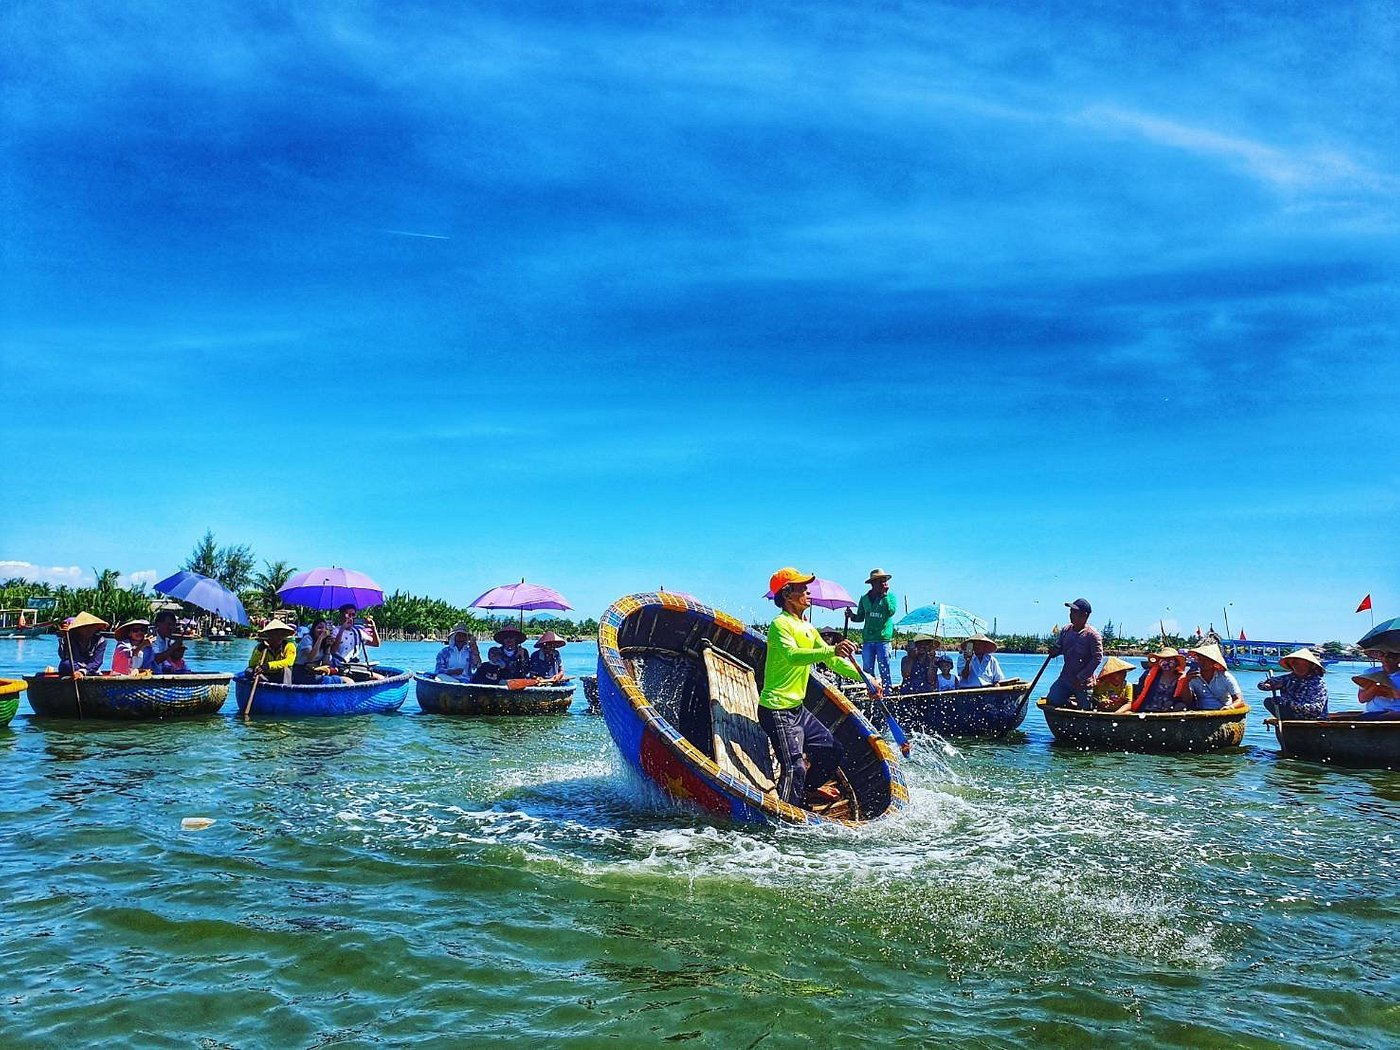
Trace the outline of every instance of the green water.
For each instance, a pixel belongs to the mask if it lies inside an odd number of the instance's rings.
[[[7,904],[0,935],[7,980],[0,1012],[0,1046],[325,1046],[500,1041],[587,1045],[690,1043],[711,1046],[959,1045],[1394,1046],[1400,1023],[1394,931],[1400,915],[1400,775],[1279,760],[1256,707],[1242,751],[1192,758],[1077,753],[1052,747],[1038,712],[1011,741],[949,745],[921,738],[907,767],[913,806],[894,820],[862,830],[745,830],[714,826],[661,806],[625,774],[601,720],[581,714],[534,720],[473,720],[420,715],[411,697],[399,716],[244,724],[227,713],[198,722],[131,726],[34,720],[26,706],[0,737],[0,867]],[[0,675],[52,663],[53,640],[0,641]],[[435,647],[403,643],[380,650],[387,663],[427,666]],[[205,666],[237,666],[247,646],[198,647]],[[570,670],[589,669],[594,650],[577,644],[565,651]],[[1033,673],[1038,661],[1009,656],[1007,673]],[[189,816],[214,818],[207,831],[181,831]]]

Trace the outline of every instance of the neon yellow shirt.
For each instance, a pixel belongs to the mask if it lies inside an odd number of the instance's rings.
[[[793,709],[801,705],[806,695],[811,666],[823,661],[831,670],[851,680],[861,681],[860,673],[848,661],[835,657],[835,647],[824,643],[814,626],[784,610],[771,623],[768,634],[764,676],[764,688],[758,701],[762,706],[777,710]]]
[[[281,648],[279,656],[277,646],[269,646],[264,642],[260,642],[254,649],[250,656],[248,664],[249,669],[255,669],[260,666],[264,652],[269,654],[267,669],[274,672],[284,671],[295,663],[296,651],[295,641],[288,639]]]

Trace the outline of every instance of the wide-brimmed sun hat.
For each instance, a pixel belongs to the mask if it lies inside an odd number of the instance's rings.
[[[504,644],[506,637],[511,636],[518,638],[520,642],[524,642],[527,637],[521,628],[513,627],[505,627],[497,631],[493,636],[496,642]]]
[[[1291,671],[1287,661],[1297,661],[1316,668],[1320,673],[1325,673],[1326,669],[1321,661],[1309,648],[1303,647],[1281,657],[1280,664]]]
[[[1163,649],[1151,654],[1151,657],[1157,660],[1178,659],[1183,655],[1176,649],[1172,647],[1164,647]]]
[[[1207,660],[1223,669],[1228,666],[1222,651],[1216,643],[1207,643],[1187,650],[1203,659]]]
[[[545,631],[537,640],[534,644],[534,648],[562,646],[567,643],[565,638],[551,631]]]
[[[260,636],[275,633],[280,633],[294,634],[297,632],[295,627],[279,619],[274,619],[266,623],[257,633]]]
[[[974,645],[978,643],[990,644],[994,651],[999,650],[999,644],[993,639],[983,634],[978,634],[968,638],[968,643]]]
[[[878,567],[871,570],[865,582],[868,584],[873,583],[879,580],[888,580],[892,578],[891,574]]]
[[[1102,671],[1097,675],[1100,680],[1111,675],[1123,673],[1134,669],[1134,664],[1115,656],[1110,656],[1107,660]]]
[[[1352,681],[1357,685],[1363,688],[1381,687],[1384,695],[1388,697],[1394,697],[1398,694],[1396,687],[1390,675],[1383,670],[1371,672],[1366,674],[1353,676]]]
[[[927,642],[936,644],[937,640],[934,636],[924,633],[920,633],[913,636],[911,640],[912,643],[917,644]]]
[[[794,584],[808,584],[816,578],[814,574],[804,573],[793,567],[784,567],[775,572],[770,578],[769,592],[775,596],[786,586]]]
[[[448,636],[451,637],[457,634],[466,634],[470,637],[472,633],[471,628],[465,623],[459,623],[451,628]]]
[[[114,629],[114,638],[119,641],[126,640],[132,628],[139,626],[149,631],[150,627],[149,621],[141,618],[134,618],[121,624]]]
[[[90,627],[105,629],[110,626],[107,622],[86,611],[82,611],[75,616],[68,619],[61,625],[60,630],[67,631]]]

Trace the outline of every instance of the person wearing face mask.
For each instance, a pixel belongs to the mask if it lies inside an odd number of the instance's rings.
[[[498,644],[488,650],[486,661],[479,667],[472,678],[473,682],[495,683],[512,679],[530,678],[529,654],[524,647],[526,637],[523,631],[515,627],[505,627],[495,633],[493,637]]]

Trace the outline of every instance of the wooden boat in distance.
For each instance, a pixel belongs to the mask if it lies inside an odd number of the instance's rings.
[[[630,765],[674,801],[717,817],[744,823],[822,823],[859,824],[884,818],[908,804],[907,790],[893,750],[847,698],[812,675],[804,704],[846,749],[837,778],[843,797],[814,811],[780,801],[774,789],[775,765],[767,735],[757,720],[758,681],[763,669],[767,641],[731,616],[674,592],[637,593],[619,599],[600,617],[598,688],[604,719],[619,750]]]
[[[1343,766],[1400,770],[1400,719],[1362,718],[1359,712],[1348,712],[1317,720],[1283,720],[1268,718],[1265,723],[1273,728],[1281,750],[1285,755]]]
[[[20,694],[26,689],[26,681],[18,679],[0,678],[0,728],[5,728],[17,713]]]
[[[1142,752],[1204,752],[1239,746],[1243,739],[1248,706],[1209,711],[1114,713],[1050,706],[1042,699],[1036,703],[1043,712],[1048,726],[1057,741],[1082,748]]]
[[[211,715],[219,711],[228,697],[231,674],[111,675],[89,675],[78,679],[46,673],[27,677],[28,700],[36,715],[43,717],[130,720],[157,720]]]
[[[306,685],[260,682],[254,694],[251,679],[240,676],[234,679],[238,713],[261,717],[328,717],[394,713],[404,704],[413,672],[387,667],[376,667],[375,671],[385,677],[363,681]]]
[[[31,607],[9,609],[0,609],[0,637],[26,638],[39,636],[51,628],[51,625],[39,622],[40,611]]]
[[[429,713],[474,716],[504,716],[559,715],[566,714],[576,694],[573,684],[540,685],[512,690],[506,684],[490,685],[441,681],[430,674],[414,674],[415,693],[420,710]]]
[[[905,730],[915,729],[948,737],[970,736],[1003,737],[1020,726],[1028,713],[1030,684],[1017,678],[994,686],[956,689],[922,693],[891,692],[886,704]]]

